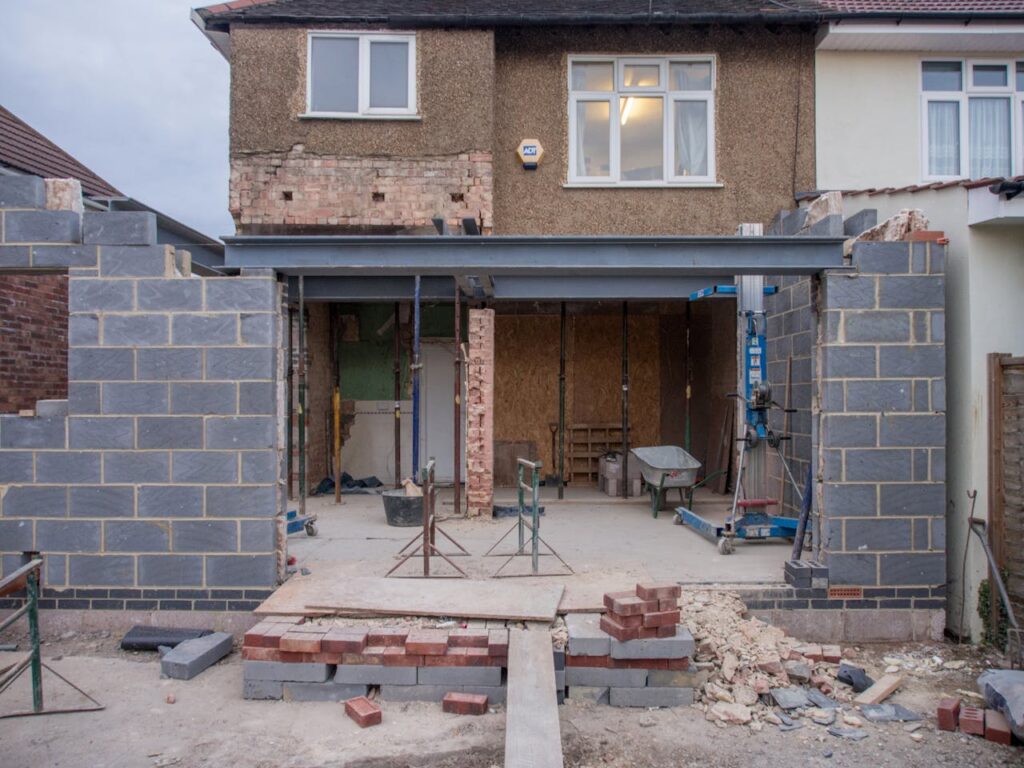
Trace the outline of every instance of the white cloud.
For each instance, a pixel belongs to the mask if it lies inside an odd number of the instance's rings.
[[[233,234],[233,224],[227,211],[229,66],[191,22],[189,0],[4,0],[0,53],[0,103],[128,195],[209,235]]]

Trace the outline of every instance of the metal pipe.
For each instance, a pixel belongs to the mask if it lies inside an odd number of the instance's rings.
[[[453,281],[455,290],[454,305],[454,344],[455,348],[454,371],[454,396],[453,463],[454,506],[454,513],[457,517],[461,511],[461,363],[461,292],[457,281]]]
[[[622,307],[622,451],[621,468],[622,472],[623,498],[629,498],[628,461],[629,439],[628,431],[629,427],[629,347],[628,343],[629,329],[629,323],[628,302],[623,301]]]
[[[306,497],[306,409],[306,370],[304,280],[304,276],[299,276],[298,376],[298,425],[299,455],[298,459],[299,505],[299,517],[305,517]]]
[[[393,339],[394,343],[394,387],[393,391],[394,401],[394,482],[395,488],[400,487],[401,483],[401,361],[400,304],[395,301],[394,308]]]
[[[331,306],[332,311],[334,338],[334,346],[336,361],[336,380],[333,397],[334,465],[335,503],[341,505],[341,458],[340,453],[342,444],[341,429],[341,334],[338,327],[339,317],[336,305]]]
[[[413,309],[414,325],[413,329],[412,382],[412,465],[413,477],[419,474],[420,404],[420,349],[421,311],[420,302],[421,280],[420,276],[416,274],[414,286],[414,305]]]
[[[28,618],[31,649],[31,666],[33,709],[37,714],[43,710],[43,695],[41,675],[41,667],[40,642],[38,617],[39,575],[39,567],[38,566],[28,572],[27,579],[28,605],[29,605]]]
[[[287,482],[287,496],[290,500],[294,494],[294,483],[293,479],[294,463],[293,457],[294,445],[294,384],[295,384],[293,351],[294,312],[289,305],[288,312],[288,341],[287,394],[286,464]]]
[[[563,300],[560,309],[560,349],[559,372],[559,413],[558,436],[558,500],[564,499],[565,475],[564,459],[566,403],[566,351],[567,329],[566,304]]]
[[[684,447],[687,452],[691,452],[691,416],[692,380],[691,329],[691,302],[686,301],[685,320],[686,325],[685,336],[685,407],[684,430]]]

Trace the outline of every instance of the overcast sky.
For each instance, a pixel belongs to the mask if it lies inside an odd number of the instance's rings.
[[[234,228],[227,210],[228,149],[228,64],[190,21],[190,7],[209,3],[185,0],[0,0],[0,103],[124,193],[211,236],[232,235]]]

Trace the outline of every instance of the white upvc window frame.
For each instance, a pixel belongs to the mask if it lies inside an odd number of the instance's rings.
[[[632,56],[589,54],[569,56],[567,60],[568,148],[567,187],[648,188],[687,187],[722,187],[716,176],[716,111],[717,57],[713,54],[697,54],[650,56]],[[621,181],[621,134],[620,127],[621,101],[630,97],[655,97],[663,99],[663,179],[639,181]],[[576,145],[578,105],[582,102],[605,102],[609,104],[610,137],[609,176],[583,176],[576,173],[578,159]],[[674,127],[676,102],[702,101],[707,107],[707,174],[702,176],[675,176],[675,142]],[[576,63],[607,63],[613,66],[613,91],[574,91],[572,85],[572,68]],[[671,63],[710,63],[710,90],[670,90]],[[643,65],[658,64],[660,74],[660,87],[624,86],[625,67],[638,64]]]
[[[969,132],[971,97],[1003,97],[1010,101],[1010,175],[1024,174],[1024,91],[1016,90],[1016,66],[1022,59],[984,59],[931,56],[919,60],[920,117],[922,142],[920,150],[921,176],[924,182],[931,183],[971,179]],[[939,175],[930,173],[928,162],[929,132],[928,107],[929,102],[957,102],[959,106],[959,136],[960,148],[959,165],[960,173],[956,175]],[[960,64],[962,89],[958,91],[925,91],[924,86],[924,64],[942,62],[956,62]],[[976,65],[997,65],[1006,66],[1008,77],[1006,86],[973,86],[973,72]]]
[[[416,76],[417,72],[416,32],[376,32],[329,30],[309,30],[307,34],[306,67],[306,112],[300,117],[307,118],[352,119],[386,119],[390,120],[419,119]],[[359,79],[357,92],[358,112],[314,111],[312,107],[312,48],[314,38],[338,38],[358,40]],[[370,107],[370,47],[372,42],[397,42],[408,44],[408,90],[406,107]]]

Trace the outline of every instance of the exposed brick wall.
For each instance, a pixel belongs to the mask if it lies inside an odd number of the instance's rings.
[[[453,225],[466,216],[479,219],[486,230],[492,226],[492,153],[476,152],[418,158],[333,156],[308,153],[301,144],[286,152],[235,155],[231,161],[229,207],[240,232],[257,225],[373,227],[429,227],[434,216],[443,216]]]
[[[467,509],[469,516],[490,516],[492,511],[494,482],[493,473],[493,459],[494,359],[494,309],[471,309],[469,313],[467,377],[467,433],[466,444],[467,466],[466,488],[467,496]]]
[[[3,319],[0,329],[0,412],[10,413],[33,408],[37,400],[67,398],[68,277],[64,274],[41,274],[12,274],[0,276],[0,315]]]

